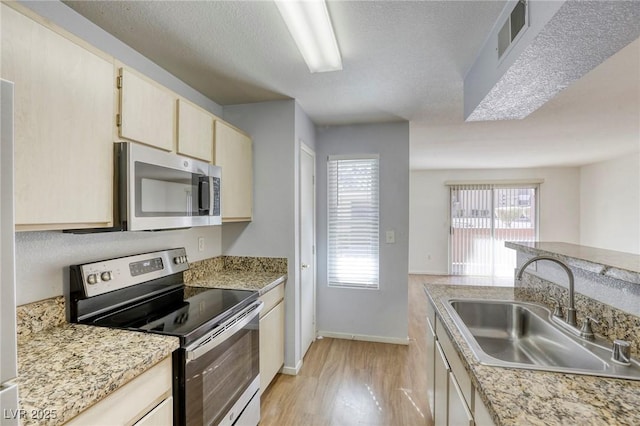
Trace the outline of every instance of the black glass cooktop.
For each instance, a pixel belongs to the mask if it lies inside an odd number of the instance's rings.
[[[197,339],[257,299],[257,291],[218,289],[183,286],[167,293],[105,315],[95,317],[87,322],[95,325],[116,328],[121,328],[177,336],[181,338],[181,344],[186,345]]]

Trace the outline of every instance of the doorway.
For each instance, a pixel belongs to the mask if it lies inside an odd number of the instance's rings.
[[[315,251],[316,237],[316,228],[315,201],[316,197],[315,182],[315,152],[303,143],[301,143],[300,156],[300,183],[299,187],[300,195],[300,312],[301,319],[300,324],[301,360],[316,337],[316,323],[315,318],[316,312],[316,255]]]

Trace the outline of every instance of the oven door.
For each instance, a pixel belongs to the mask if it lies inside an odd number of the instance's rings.
[[[186,348],[183,353],[183,376],[178,380],[183,390],[178,397],[183,402],[178,404],[176,424],[201,425],[234,424],[240,416],[245,417],[243,410],[247,407],[255,407],[255,398],[259,398],[259,314],[263,305],[262,301],[257,301],[228,321],[214,330],[208,335]]]
[[[126,229],[131,231],[182,228],[198,226],[206,226],[220,224],[220,168],[207,163],[133,143],[122,142],[117,148],[118,169],[118,204],[120,208],[118,214],[122,221],[126,217]]]

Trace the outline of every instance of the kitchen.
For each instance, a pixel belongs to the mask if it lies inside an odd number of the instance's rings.
[[[381,229],[395,229],[396,244],[381,247],[381,269],[387,274],[383,281],[396,282],[393,288],[358,296],[358,301],[337,298],[321,284],[322,259],[318,257],[317,331],[323,334],[374,336],[397,343],[408,335],[405,318],[407,310],[406,259],[409,258],[409,272],[446,273],[446,236],[441,217],[423,223],[420,218],[429,218],[429,204],[422,207],[424,190],[414,183],[424,180],[436,186],[430,175],[444,172],[419,170],[438,168],[413,163],[421,147],[413,141],[422,138],[444,138],[443,133],[449,131],[455,136],[456,128],[432,126],[421,137],[420,123],[366,124],[316,128],[301,104],[292,100],[273,100],[266,103],[246,102],[242,105],[221,107],[169,74],[73,12],[63,4],[35,4],[31,6],[38,14],[75,32],[79,36],[183,96],[240,128],[254,138],[254,221],[160,233],[66,234],[55,232],[18,232],[16,236],[19,305],[62,295],[64,283],[69,281],[66,267],[76,263],[172,247],[185,247],[191,262],[222,256],[263,256],[287,258],[288,283],[299,282],[301,260],[297,243],[296,217],[299,140],[315,150],[317,160],[329,154],[341,154],[337,150],[348,139],[359,152],[367,141],[378,140],[382,148],[387,140],[397,140],[399,145],[389,149],[399,156],[384,168],[398,170],[399,175],[389,179],[389,188],[383,192],[397,192],[397,199],[382,202]],[[632,206],[627,210],[629,231],[620,236],[614,220],[601,220],[596,213],[613,215],[601,207],[604,198],[615,197],[612,204],[637,199],[637,181],[631,157],[621,158],[637,150],[637,121],[628,120],[637,110],[637,97],[602,96],[603,106],[619,112],[620,122],[614,120],[614,115],[603,117],[600,108],[572,107],[587,117],[579,123],[584,125],[610,119],[598,133],[592,125],[585,130],[600,136],[617,125],[624,140],[622,150],[606,143],[607,158],[619,157],[617,161],[597,161],[582,156],[575,164],[593,164],[589,166],[550,167],[546,170],[531,171],[531,164],[508,163],[520,168],[519,173],[545,177],[549,187],[554,180],[566,186],[540,207],[558,215],[543,214],[540,239],[566,241],[638,253],[629,241],[609,241],[611,235],[632,239],[638,231]],[[296,373],[302,362],[302,349],[295,319],[300,317],[299,295],[296,285],[286,285],[286,329],[285,370]],[[464,179],[473,173],[475,179],[503,179],[512,172],[495,167],[490,171],[451,171],[444,180]],[[587,155],[579,143],[568,148],[553,145],[559,157],[566,154]],[[570,122],[572,116],[561,108],[569,101],[560,99],[548,116],[562,111],[562,118]],[[355,301],[365,305],[358,321],[348,316]],[[493,16],[488,11],[484,31],[488,30],[503,6],[493,5]],[[543,127],[535,122],[529,126],[507,128],[512,134]],[[317,166],[318,200],[322,197],[323,167]],[[590,182],[600,183],[589,197],[582,196]],[[322,253],[324,229],[318,227],[318,253]],[[394,324],[378,314],[388,310],[392,306]],[[615,81],[635,83],[623,70]],[[492,124],[477,123],[472,127],[484,133]],[[634,93],[621,83],[617,93]],[[408,235],[430,235],[417,242]],[[527,151],[515,159],[528,159],[532,154]],[[467,162],[462,169],[472,169],[474,162]],[[425,263],[427,253],[432,255],[432,263]],[[526,142],[513,148],[524,151]],[[431,246],[422,248],[425,239]],[[545,133],[536,137],[543,139],[549,135]],[[433,158],[443,158],[437,151]],[[584,227],[576,219],[585,220]]]

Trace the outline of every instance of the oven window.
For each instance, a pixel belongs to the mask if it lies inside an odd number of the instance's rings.
[[[174,216],[198,216],[198,186],[199,180],[197,174],[140,162],[135,162],[135,204],[136,216],[143,217]]]
[[[186,377],[185,383],[186,425],[209,425],[220,423],[229,411],[259,374],[259,334],[258,316],[255,320],[214,348],[194,360],[187,362],[185,368]]]
[[[225,414],[224,410],[232,400],[234,403],[244,390],[246,384],[251,382],[253,378],[252,363],[252,348],[251,335],[247,332],[234,346],[225,351],[216,362],[203,372],[204,407],[203,412],[204,419],[216,419]]]

